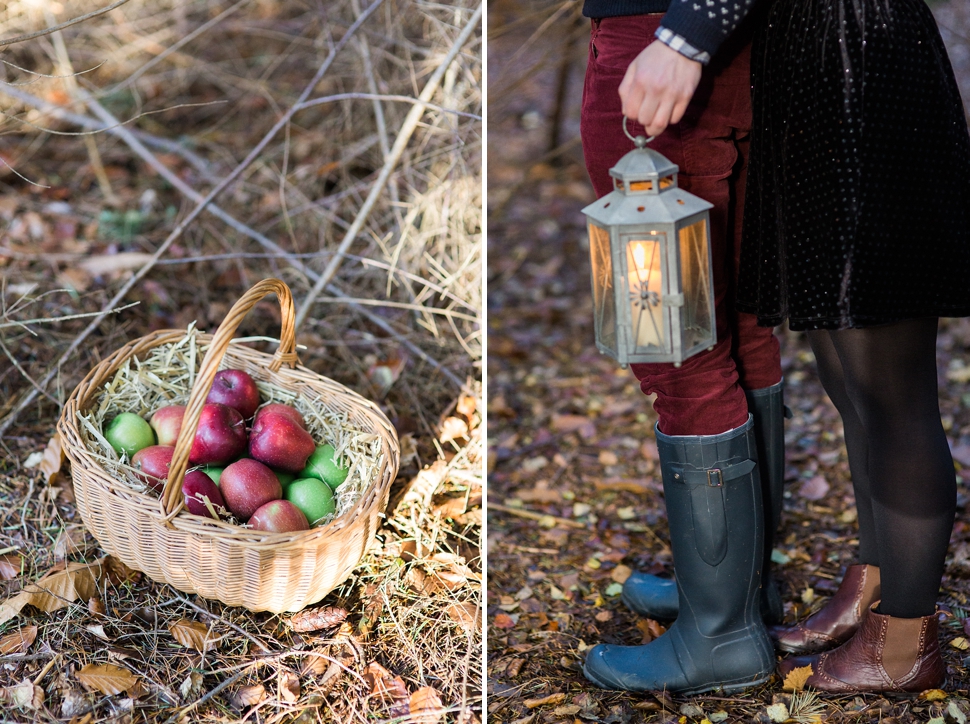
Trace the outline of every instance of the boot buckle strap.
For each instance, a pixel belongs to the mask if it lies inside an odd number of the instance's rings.
[[[724,483],[743,476],[751,472],[757,466],[754,460],[738,460],[729,461],[721,461],[714,463],[711,467],[698,469],[687,465],[671,465],[674,480],[690,485],[705,485],[711,487],[722,487]]]

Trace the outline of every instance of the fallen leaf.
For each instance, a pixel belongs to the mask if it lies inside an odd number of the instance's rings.
[[[258,704],[266,698],[266,692],[265,687],[261,684],[242,687],[234,692],[230,699],[230,704],[237,712],[247,708]]]
[[[105,614],[106,610],[104,603],[99,597],[96,596],[89,599],[88,604],[88,608],[91,613],[95,615],[101,615]]]
[[[409,708],[410,697],[405,684],[400,676],[394,676],[385,668],[376,661],[372,661],[367,666],[363,674],[363,678],[370,688],[370,695],[378,698],[389,705],[389,713],[393,716],[407,716]]]
[[[301,686],[299,676],[292,672],[284,671],[280,675],[278,681],[279,700],[288,703],[296,702],[300,697],[301,693]]]
[[[94,595],[103,570],[104,558],[88,564],[76,563],[68,563],[66,568],[48,573],[34,583],[29,584],[18,594],[0,604],[0,625],[19,614],[26,605],[31,605],[45,612],[50,612],[64,608],[74,602],[80,600],[86,601]]]
[[[573,704],[556,707],[551,713],[553,718],[561,718],[574,716],[580,712],[581,708],[580,706]]]
[[[666,631],[665,627],[653,619],[648,618],[637,621],[636,626],[642,635],[642,639],[641,644],[646,644],[662,635]]]
[[[76,679],[87,689],[109,695],[116,695],[126,691],[134,686],[138,679],[132,672],[125,668],[109,664],[98,665],[94,664],[87,664],[75,674]]]
[[[344,608],[327,606],[304,610],[292,616],[287,622],[291,629],[298,632],[304,632],[320,630],[335,627],[346,619],[348,613]]]
[[[179,685],[179,692],[182,698],[182,702],[185,703],[196,699],[201,691],[203,683],[203,677],[201,673],[197,671],[191,671],[184,681]]]
[[[114,272],[131,270],[140,268],[152,259],[152,255],[140,252],[122,252],[115,254],[90,256],[78,262],[79,267],[93,276],[98,276]]]
[[[475,604],[471,602],[464,602],[451,605],[445,610],[449,617],[467,631],[471,633],[477,632],[481,627],[481,609]]]
[[[515,627],[516,623],[512,616],[504,613],[498,613],[493,619],[493,624],[496,628],[503,629],[510,629]]]
[[[39,628],[35,625],[31,625],[14,632],[7,634],[0,638],[0,654],[4,655],[25,653],[30,647],[36,638]]]
[[[612,611],[605,610],[597,613],[594,617],[598,622],[606,622],[612,619],[613,615]]]
[[[583,439],[587,440],[595,436],[595,426],[589,418],[580,415],[562,414],[554,414],[551,421],[551,426],[553,430],[566,433],[573,432],[578,432]]]
[[[510,660],[506,669],[506,676],[509,678],[514,678],[518,676],[525,662],[525,659],[518,658],[514,658]]]
[[[415,724],[436,724],[444,719],[445,714],[443,705],[439,694],[433,687],[425,686],[411,694],[409,704],[411,719]]]
[[[447,442],[461,438],[467,439],[469,432],[468,425],[466,421],[454,416],[450,416],[442,422],[439,439],[442,443]]]
[[[142,576],[141,572],[130,567],[122,561],[114,556],[110,555],[103,559],[105,571],[111,583],[116,586],[119,586],[129,582],[134,583],[138,582]]]
[[[214,639],[210,638],[210,630],[205,624],[188,620],[183,618],[170,625],[169,630],[178,643],[184,647],[194,649],[200,652],[205,652],[215,647],[216,643]]]
[[[610,576],[613,581],[622,585],[632,574],[632,569],[626,565],[620,564],[613,569]]]
[[[781,723],[786,722],[789,718],[789,712],[787,707],[784,703],[780,702],[775,704],[769,705],[766,709],[766,713],[772,722]]]
[[[950,645],[959,650],[965,650],[970,649],[970,642],[964,637],[956,637],[950,641]]]
[[[601,450],[598,455],[598,462],[604,466],[616,466],[619,462],[619,458],[614,452],[607,450]]]
[[[41,461],[38,466],[40,471],[44,476],[45,483],[52,484],[56,479],[61,469],[64,459],[64,454],[59,435],[55,433],[48,443],[43,453]]]
[[[924,691],[919,694],[918,698],[927,701],[942,701],[947,699],[948,695],[946,692],[940,689],[930,689]]]
[[[806,682],[813,672],[811,664],[805,666],[796,668],[789,672],[784,679],[782,686],[785,691],[797,692],[803,690]]]
[[[13,580],[19,577],[21,574],[23,562],[23,556],[19,553],[10,553],[0,557],[0,580]]]
[[[808,500],[817,501],[822,499],[829,493],[830,485],[822,475],[817,475],[805,481],[799,488],[798,495]]]
[[[604,595],[612,597],[619,596],[622,592],[622,585],[614,582],[609,584],[604,591]]]
[[[24,681],[17,685],[0,689],[0,702],[8,705],[13,708],[32,709],[38,709],[44,706],[45,691],[40,687],[36,685],[29,679],[25,679]]]
[[[533,709],[541,706],[561,704],[567,698],[565,693],[558,692],[540,698],[528,699],[523,702],[528,709]]]

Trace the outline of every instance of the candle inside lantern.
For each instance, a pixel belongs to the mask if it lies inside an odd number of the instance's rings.
[[[627,243],[628,270],[628,285],[633,335],[637,347],[650,346],[664,348],[663,328],[663,307],[661,303],[661,253],[659,240],[634,240]]]

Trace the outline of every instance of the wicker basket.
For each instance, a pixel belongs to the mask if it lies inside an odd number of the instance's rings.
[[[78,417],[93,409],[104,394],[104,386],[130,358],[142,359],[151,349],[185,338],[185,330],[163,330],[140,338],[119,349],[89,372],[67,401],[57,426],[66,452],[71,461],[77,505],[84,523],[106,551],[153,579],[185,592],[258,611],[296,611],[319,600],[348,577],[365,553],[377,530],[399,462],[399,447],[393,426],[374,404],[341,385],[296,364],[293,301],[288,287],[281,280],[267,279],[254,286],[234,305],[215,335],[198,335],[199,341],[210,345],[189,395],[182,428],[161,498],[135,489],[106,470],[101,458],[86,447]],[[182,512],[181,485],[201,411],[221,362],[249,373],[256,379],[343,414],[352,426],[379,439],[380,458],[356,503],[327,525],[301,532],[269,534]],[[275,292],[283,314],[280,347],[274,356],[229,343],[241,320],[261,298]]]

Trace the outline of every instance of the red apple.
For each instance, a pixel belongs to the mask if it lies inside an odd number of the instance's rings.
[[[302,428],[306,429],[305,421],[301,413],[293,406],[281,403],[270,403],[258,410],[254,419],[254,426],[263,414],[282,414],[289,417],[299,424]]]
[[[152,415],[149,421],[150,425],[154,430],[158,441],[158,445],[175,446],[180,431],[185,410],[185,405],[169,405],[157,409]]]
[[[189,460],[193,465],[215,464],[221,465],[236,459],[245,452],[247,443],[246,428],[241,414],[233,408],[219,403],[206,403],[203,407],[199,423],[190,453]]]
[[[247,524],[254,529],[269,532],[287,532],[309,530],[309,524],[306,517],[295,505],[285,500],[274,500],[263,505],[253,513]]]
[[[249,449],[251,457],[276,469],[288,472],[299,472],[305,467],[307,459],[315,450],[315,444],[311,435],[289,415],[276,412],[267,412],[258,416],[254,423],[250,436]]]
[[[161,491],[168,477],[169,469],[175,448],[170,445],[154,445],[142,449],[135,453],[131,461],[131,466],[139,471],[135,477],[156,491]]]
[[[219,487],[229,509],[241,520],[248,520],[258,508],[270,501],[282,498],[282,487],[279,480],[270,468],[255,459],[243,458],[227,466],[221,474]]]
[[[251,376],[243,370],[233,369],[226,369],[217,372],[211,389],[205,401],[211,403],[221,403],[238,410],[244,419],[251,418],[260,404],[260,395],[255,382]]]
[[[205,517],[214,517],[218,519],[217,515],[213,516],[203,500],[207,497],[215,511],[220,507],[226,508],[224,499],[215,483],[201,470],[193,470],[186,473],[181,490],[185,496],[185,506],[190,513]]]

